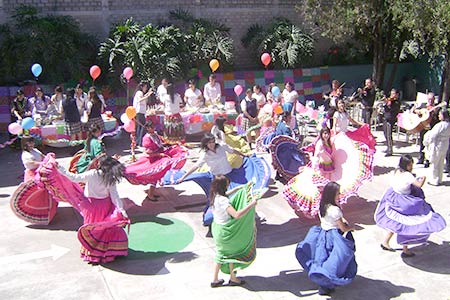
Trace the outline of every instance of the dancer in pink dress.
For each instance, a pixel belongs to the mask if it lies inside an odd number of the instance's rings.
[[[147,132],[142,140],[142,144],[145,149],[145,155],[132,164],[126,166],[125,172],[125,176],[130,183],[135,184],[149,184],[150,186],[147,193],[147,198],[151,201],[156,201],[159,196],[154,194],[156,185],[164,176],[166,172],[172,169],[181,169],[184,165],[186,161],[188,152],[183,146],[177,145],[170,146],[165,144],[163,140],[155,131],[154,126],[152,121],[148,121],[145,125]]]
[[[320,138],[315,145],[314,155],[312,160],[313,164],[313,168],[319,171],[324,178],[331,179],[331,173],[335,170],[334,165],[333,158],[332,158],[334,150],[334,146],[331,140],[331,130],[327,127],[323,127],[320,131],[319,136]]]
[[[72,204],[80,213],[83,217],[85,223],[78,229],[78,238],[81,244],[81,257],[86,261],[93,263],[104,263],[113,261],[117,256],[128,256],[128,237],[122,226],[130,223],[122,202],[118,194],[116,185],[124,176],[124,166],[114,158],[107,156],[100,158],[98,170],[89,170],[81,174],[74,174],[59,165],[58,169],[61,173],[55,171],[56,162],[50,157],[40,170],[42,180],[54,197],[61,201],[66,201]],[[86,184],[84,192],[77,186],[65,179],[61,174],[74,182],[82,182]]]

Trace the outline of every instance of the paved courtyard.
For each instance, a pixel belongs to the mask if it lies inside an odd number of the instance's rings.
[[[79,243],[77,239],[77,229],[83,223],[80,215],[68,205],[61,204],[52,223],[47,226],[31,225],[17,218],[10,209],[10,197],[20,182],[23,169],[19,152],[8,149],[0,149],[0,213],[3,225],[0,234],[0,299],[134,299],[298,299],[322,299],[331,298],[317,295],[317,286],[311,282],[297,261],[294,254],[297,242],[303,239],[310,227],[319,221],[297,217],[282,196],[282,184],[271,180],[268,193],[257,205],[257,257],[252,265],[238,274],[248,282],[244,287],[223,287],[211,289],[214,248],[213,240],[205,236],[207,231],[200,221],[206,197],[195,183],[189,182],[157,189],[162,198],[157,202],[144,201],[145,187],[123,183],[120,187],[120,196],[131,198],[126,203],[131,220],[129,256],[108,264],[92,266],[79,259]],[[358,275],[350,285],[337,288],[331,299],[450,299],[450,228],[432,235],[428,244],[414,247],[415,257],[402,259],[400,248],[393,239],[391,244],[400,250],[395,253],[382,251],[379,245],[384,232],[374,224],[373,215],[376,206],[389,182],[389,174],[397,164],[400,154],[411,153],[417,157],[418,145],[405,142],[404,136],[397,137],[394,157],[383,157],[383,139],[381,132],[375,132],[379,144],[375,158],[375,178],[361,189],[360,197],[351,199],[343,208],[346,219],[358,227],[354,234],[357,250]],[[427,199],[450,225],[450,177],[445,177],[445,185],[438,187],[425,185],[424,189]],[[120,153],[125,160],[130,153],[121,151],[129,147],[129,139],[125,133],[105,139],[108,154]],[[46,152],[54,151],[61,165],[67,166],[70,157],[78,148],[55,149],[47,147]],[[415,164],[415,172],[419,175],[426,175],[431,171]],[[189,159],[195,159],[195,149]],[[271,157],[265,154],[265,158],[271,163]]]

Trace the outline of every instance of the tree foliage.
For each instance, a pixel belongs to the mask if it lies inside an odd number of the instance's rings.
[[[373,52],[373,72],[372,76],[379,86],[383,85],[384,77],[384,73],[387,62],[398,62],[400,56],[404,41],[408,39],[408,31],[402,30],[393,19],[392,6],[396,2],[401,3],[401,0],[374,0],[370,1],[348,0],[336,0],[331,2],[326,0],[306,0],[303,6],[296,8],[304,11],[305,18],[317,27],[322,36],[329,38],[338,44],[342,44],[351,39],[358,43],[362,49]]]
[[[259,61],[262,53],[266,52],[270,53],[275,66],[281,68],[293,68],[298,67],[308,59],[312,57],[314,50],[314,41],[311,35],[302,31],[299,27],[291,23],[288,19],[282,18],[274,18],[267,28],[265,28],[258,24],[250,26],[241,41],[245,48],[249,49],[253,53],[255,60]]]
[[[33,63],[38,63],[42,65],[43,71],[38,81],[49,83],[64,82],[70,79],[85,77],[90,65],[95,61],[96,48],[95,39],[81,31],[79,25],[71,16],[39,16],[37,9],[31,6],[20,5],[13,16],[16,25],[3,25],[0,29],[0,84],[6,84],[33,79],[30,69]]]
[[[149,24],[142,26],[131,18],[114,26],[108,39],[101,43],[98,56],[107,61],[111,72],[120,73],[125,66],[131,66],[140,79],[152,81],[156,79],[165,77],[173,79],[180,79],[185,78],[191,68],[206,64],[213,58],[218,59],[223,62],[231,63],[233,55],[233,41],[228,35],[229,29],[221,24],[207,20],[194,18],[189,12],[180,10],[171,12],[171,17],[183,23],[182,29],[174,25],[159,27]]]
[[[404,49],[406,53],[416,56],[427,54],[433,66],[437,62],[443,61],[441,77],[441,89],[440,93],[443,99],[447,101],[450,94],[450,3],[445,0],[405,0],[393,3],[392,7],[393,17],[401,29],[411,32],[411,39],[406,42]]]

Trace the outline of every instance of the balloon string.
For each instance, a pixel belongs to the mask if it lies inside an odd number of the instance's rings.
[[[0,149],[2,149],[9,145],[13,144],[18,137],[14,137],[14,138],[10,140],[5,142],[6,143],[0,144]]]

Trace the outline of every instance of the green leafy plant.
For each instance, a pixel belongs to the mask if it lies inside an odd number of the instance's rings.
[[[264,51],[270,53],[275,66],[281,68],[293,68],[301,66],[307,59],[311,58],[314,52],[314,39],[310,34],[306,33],[299,27],[291,23],[288,19],[282,18],[274,18],[267,28],[265,28],[259,24],[255,24],[249,27],[246,34],[241,40],[242,44],[253,53],[255,60],[259,61],[261,55]]]
[[[50,83],[66,82],[71,79],[85,78],[89,68],[95,61],[96,47],[95,39],[80,30],[79,24],[70,16],[38,16],[36,7],[20,5],[13,16],[15,20],[15,26],[3,25],[0,29],[0,84],[8,84],[33,79],[30,69],[31,65],[35,63],[41,64],[43,68],[42,74],[39,78],[39,82]]]

